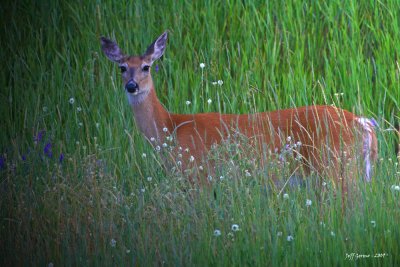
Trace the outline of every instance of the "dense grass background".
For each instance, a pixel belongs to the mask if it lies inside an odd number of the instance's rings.
[[[0,265],[153,265],[257,265],[261,266],[276,265],[399,265],[400,213],[400,172],[394,150],[393,124],[399,120],[400,96],[400,1],[267,1],[167,1],[9,1],[0,4],[1,37],[0,92],[0,154]],[[340,198],[335,197],[328,178],[325,193],[302,187],[289,189],[287,199],[266,188],[263,175],[247,177],[245,170],[252,167],[251,160],[238,160],[239,172],[221,174],[223,181],[214,176],[213,188],[205,190],[163,170],[156,154],[137,131],[119,77],[118,69],[101,54],[99,40],[100,35],[113,37],[127,53],[139,54],[165,30],[170,31],[166,53],[153,76],[159,98],[169,110],[178,113],[217,111],[228,113],[245,113],[314,104],[334,104],[377,120],[380,153],[373,182],[367,185],[360,181],[359,190],[345,214],[341,214]],[[350,260],[345,253],[372,255],[367,259]],[[384,253],[383,258],[371,258],[377,253]],[[239,231],[232,231],[232,224],[239,225]],[[214,190],[219,193],[216,201],[212,195]],[[221,236],[214,236],[214,230],[220,230]],[[306,199],[313,201],[311,206],[306,206]],[[203,70],[198,66],[202,61],[206,66]],[[212,85],[222,79],[223,85]]]

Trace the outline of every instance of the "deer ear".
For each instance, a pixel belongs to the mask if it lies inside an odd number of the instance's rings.
[[[161,36],[150,45],[147,49],[144,56],[148,57],[150,59],[151,63],[151,64],[156,60],[162,56],[164,52],[166,47],[167,35],[168,35],[167,32],[164,32]]]
[[[107,57],[112,61],[119,63],[121,62],[121,61],[125,56],[120,49],[117,44],[117,43],[105,37],[101,37],[100,39],[101,45],[102,50]]]

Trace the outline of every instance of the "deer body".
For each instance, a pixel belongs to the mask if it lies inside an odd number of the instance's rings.
[[[159,145],[169,136],[173,136],[178,146],[191,152],[182,154],[183,169],[191,157],[198,164],[205,160],[209,151],[213,144],[217,144],[234,133],[239,133],[251,139],[261,152],[265,148],[264,143],[272,150],[280,150],[284,144],[283,140],[289,137],[302,145],[301,155],[305,164],[305,171],[315,170],[320,173],[324,173],[327,166],[331,166],[330,171],[326,174],[334,176],[337,181],[345,175],[341,170],[344,163],[360,156],[365,163],[364,172],[366,180],[371,180],[371,166],[376,158],[377,150],[377,144],[373,122],[367,119],[358,117],[352,113],[332,106],[310,106],[267,112],[241,115],[213,113],[187,114],[174,114],[167,111],[157,98],[150,72],[150,67],[155,60],[162,56],[165,49],[167,33],[163,33],[156,41],[151,44],[144,55],[137,57],[123,55],[115,42],[101,37],[102,49],[109,59],[119,64],[122,74],[129,102],[132,108],[137,126],[144,135],[154,146]]]

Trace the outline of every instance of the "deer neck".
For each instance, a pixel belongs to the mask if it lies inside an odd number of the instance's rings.
[[[134,115],[135,121],[139,129],[146,137],[149,141],[153,138],[159,142],[163,139],[163,128],[167,127],[170,131],[170,115],[168,111],[163,107],[158,98],[154,89],[153,83],[151,84],[148,93],[141,100],[134,103],[131,100],[130,102]]]

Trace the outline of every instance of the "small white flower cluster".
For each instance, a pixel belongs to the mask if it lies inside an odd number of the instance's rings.
[[[343,96],[345,94],[343,93],[334,93],[335,97]]]
[[[221,80],[216,81],[212,82],[212,85],[216,85],[219,84],[217,85],[222,86],[224,82]]]
[[[396,191],[398,191],[399,193],[400,189],[400,186],[398,185],[392,185],[391,188],[391,190]]]
[[[293,141],[292,143],[292,137],[290,136],[289,135],[286,139],[287,142],[283,147],[278,157],[280,162],[282,163],[287,161],[286,157],[293,157],[295,154],[295,159],[296,161],[301,160],[302,157],[299,151],[301,146],[302,146],[302,142],[299,141],[295,142]],[[275,149],[275,153],[277,153],[279,151],[276,147]]]
[[[229,237],[233,237],[233,233],[232,232],[236,232],[240,231],[240,228],[238,224],[233,224],[231,225],[231,229],[232,233],[231,231],[228,235]],[[215,229],[214,232],[214,236],[216,237],[221,236],[222,232],[221,234],[221,230],[217,229]]]

